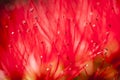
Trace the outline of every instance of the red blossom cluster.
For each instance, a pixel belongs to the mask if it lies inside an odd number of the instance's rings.
[[[14,1],[6,0],[1,0],[0,3],[0,80],[119,80],[120,78],[120,40],[119,36],[120,32],[120,0],[12,0]]]

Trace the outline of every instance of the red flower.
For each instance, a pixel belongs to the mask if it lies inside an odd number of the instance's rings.
[[[0,76],[1,79],[20,80],[24,80],[22,79],[29,80],[71,80],[73,79],[78,80],[82,79],[83,80],[107,80],[113,78],[117,80],[119,77],[119,60],[120,44],[119,46],[120,40],[119,36],[120,32],[119,28],[120,24],[119,22],[120,16],[120,5],[118,0],[109,1],[109,0],[103,1],[105,0],[96,0],[92,1],[86,0],[46,0],[27,0],[23,1],[15,1],[11,3],[5,3],[1,7],[0,13],[1,11],[0,18],[0,52],[1,50],[0,57]]]

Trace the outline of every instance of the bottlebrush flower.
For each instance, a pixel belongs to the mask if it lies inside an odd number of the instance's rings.
[[[16,0],[11,3],[4,3],[0,8],[0,39],[0,78],[3,80],[61,80],[108,80],[113,79],[118,80],[120,72],[119,65],[120,40],[119,36],[120,32],[119,28],[120,24],[119,22],[120,16],[120,5],[119,0],[105,0],[107,1],[101,0],[61,0],[28,0],[18,1]]]

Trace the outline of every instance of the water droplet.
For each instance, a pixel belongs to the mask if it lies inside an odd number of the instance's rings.
[[[17,68],[18,68],[18,65],[14,66]]]
[[[8,28],[8,25],[6,25],[5,28]]]
[[[90,12],[91,17],[93,14],[93,12]]]
[[[30,29],[27,29],[26,31],[27,33],[30,32]]]
[[[21,22],[24,24],[26,24],[26,21],[24,20]]]
[[[99,6],[100,4],[100,2],[98,2],[95,4]]]
[[[11,48],[13,46],[10,44],[9,43],[8,48]]]
[[[106,35],[109,35],[110,32],[106,32]]]
[[[30,10],[28,11],[33,12],[34,10],[34,8],[30,8]]]
[[[59,29],[57,32],[58,36],[60,33]]]
[[[92,49],[93,54],[95,51],[95,49]]]
[[[43,57],[44,56],[40,56],[41,60]]]
[[[49,69],[51,68],[46,68],[47,71],[51,70]]]
[[[91,40],[91,43],[93,43],[93,40]]]
[[[20,30],[18,28],[17,32],[20,33]]]
[[[71,68],[67,69],[70,70],[71,70]]]
[[[88,64],[84,65],[87,67],[88,67]]]
[[[93,24],[92,27],[95,27],[97,25]]]
[[[60,56],[60,52],[58,52],[57,55]]]
[[[14,35],[14,32],[11,32],[12,35]]]

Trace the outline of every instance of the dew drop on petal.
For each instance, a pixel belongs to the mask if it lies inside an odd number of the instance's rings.
[[[51,68],[46,68],[47,71],[51,70],[49,69]]]
[[[88,64],[84,65],[87,67],[88,67]]]
[[[100,2],[97,2],[96,5],[99,6],[100,4]]]
[[[20,33],[20,30],[18,28],[17,32]]]
[[[59,29],[57,32],[58,36],[60,33]]]
[[[34,10],[34,8],[30,8],[30,10],[28,11],[33,12]]]
[[[24,20],[23,19],[22,24],[26,24],[26,21]]]
[[[11,32],[12,35],[14,35],[14,32]]]
[[[8,28],[8,25],[6,25],[5,28]]]
[[[67,69],[70,71],[71,69],[72,68]]]
[[[106,32],[107,37],[110,33],[111,32]]]
[[[26,31],[27,33],[30,32],[30,29],[27,29]]]
[[[89,12],[91,13],[88,15],[92,16],[93,14],[93,12]]]
[[[91,40],[91,43],[93,43],[93,40]]]
[[[97,25],[93,24],[92,27],[95,27]]]
[[[17,68],[18,68],[18,65],[14,66]]]
[[[41,60],[43,57],[44,56],[40,56]]]
[[[9,43],[8,48],[11,48],[13,46],[10,44]]]

